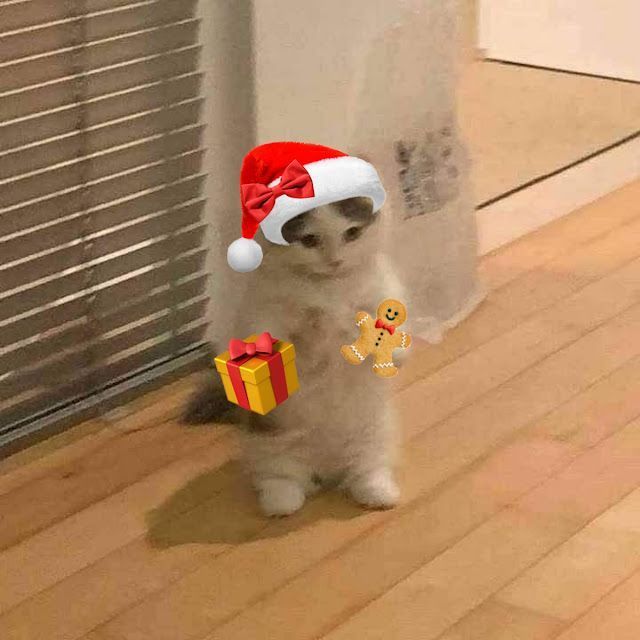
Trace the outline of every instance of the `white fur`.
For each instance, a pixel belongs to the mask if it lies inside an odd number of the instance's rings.
[[[388,468],[380,468],[364,475],[353,480],[350,487],[352,496],[362,505],[374,508],[389,508],[395,506],[399,500],[400,494],[400,490],[394,479],[392,474]]]
[[[352,342],[358,334],[355,318],[357,310],[375,309],[380,300],[389,297],[403,299],[403,292],[391,283],[389,268],[377,251],[377,225],[372,225],[358,241],[349,244],[330,242],[352,224],[324,211],[314,212],[320,232],[327,233],[325,246],[320,249],[306,249],[296,244],[285,247],[267,247],[262,268],[251,276],[246,306],[260,311],[254,320],[255,330],[268,330],[276,337],[293,341],[301,389],[264,419],[271,428],[261,432],[258,428],[245,434],[244,445],[246,460],[264,512],[269,515],[287,515],[302,506],[305,497],[319,489],[315,477],[326,483],[341,486],[363,505],[375,508],[389,508],[397,502],[400,494],[393,478],[396,449],[395,417],[390,402],[390,382],[372,374],[370,368],[354,367],[345,362],[340,353],[341,346]],[[353,270],[342,276],[325,276],[328,262],[343,258]]]

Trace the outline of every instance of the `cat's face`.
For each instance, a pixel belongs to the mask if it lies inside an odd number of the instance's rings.
[[[372,214],[372,203],[370,199],[358,197],[322,206],[298,216],[285,224],[281,233],[290,246],[276,248],[273,258],[281,263],[281,267],[296,275],[314,280],[344,279],[366,264],[371,258],[371,244],[363,240],[372,233],[370,228],[375,225],[379,214]]]

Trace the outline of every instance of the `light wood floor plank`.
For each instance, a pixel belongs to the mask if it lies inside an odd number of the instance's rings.
[[[441,636],[438,640],[458,640],[475,637],[493,638],[499,629],[511,629],[514,621],[524,617],[525,623],[512,631],[514,640],[545,640],[554,638],[574,619],[584,616],[617,586],[640,569],[640,488],[611,508],[500,591],[485,601]]]
[[[519,607],[526,607],[538,613],[559,619],[570,621],[578,617],[618,584],[640,568],[640,488],[590,523],[586,527],[499,592],[495,597],[505,603]],[[640,469],[640,455],[637,464]]]
[[[195,477],[229,459],[231,447],[221,442],[216,447],[202,446],[191,457],[181,458],[159,471],[115,494],[98,502],[0,553],[0,610],[6,611],[28,597],[48,587],[134,539],[144,535],[148,526],[146,516],[148,512]],[[209,495],[202,495],[197,491],[224,491],[233,483],[228,474],[220,474],[217,486],[197,487],[176,506],[177,514],[191,506],[190,499],[196,503],[204,501]],[[0,621],[0,632],[4,626]]]
[[[572,251],[576,247],[610,233],[616,227],[627,224],[636,218],[640,212],[640,181],[631,184],[570,214],[519,239],[507,246],[501,248],[484,257],[479,266],[480,275],[484,278],[490,288],[496,289],[537,268],[556,257]]]
[[[586,287],[557,305],[535,316],[514,329],[467,353],[419,383],[421,392],[416,393],[411,386],[398,393],[398,401],[404,408],[401,421],[410,434],[424,427],[425,415],[430,422],[435,422],[501,384],[627,308],[640,298],[640,258],[613,274]],[[457,393],[449,393],[453,387]]]
[[[107,422],[100,420],[91,420],[15,454],[9,458],[2,461],[4,465],[0,468],[0,495],[4,495],[60,466],[66,462],[77,459],[98,448],[116,435]]]
[[[635,220],[631,223],[617,228],[593,242],[561,255],[552,261],[524,274],[510,283],[491,293],[474,314],[466,321],[447,335],[447,339],[436,348],[431,347],[420,351],[420,356],[407,359],[396,385],[398,389],[404,389],[412,384],[414,380],[422,378],[465,355],[468,351],[509,334],[520,325],[563,303],[568,298],[574,298],[585,288],[593,292],[588,286],[603,278],[637,258],[640,220]]]
[[[595,449],[580,458],[566,469],[490,519],[460,541],[410,575],[326,636],[327,640],[341,640],[349,638],[407,638],[436,638],[482,601],[579,530],[595,516],[622,498],[640,483],[640,418]],[[629,558],[638,553],[638,534],[622,532],[616,538],[623,548],[619,552]],[[588,494],[590,499],[577,501],[575,496]],[[631,509],[637,500],[634,495],[627,507]]]
[[[456,524],[462,530],[508,502],[540,478],[579,452],[573,441],[589,447],[640,412],[640,396],[628,381],[640,378],[640,356],[549,416],[546,421],[550,433],[560,438],[557,443],[545,440],[542,430],[533,425],[523,432],[520,439],[505,446],[441,492],[436,501],[425,510],[415,512],[414,521],[440,522],[433,539],[455,535],[456,530],[450,519],[459,519],[460,510],[468,516]],[[237,493],[239,486],[234,484],[229,501],[212,500],[184,515],[184,533],[179,523],[167,528],[166,536],[184,540],[196,540],[195,523],[204,523],[200,535],[203,542],[163,550],[160,557],[140,539],[116,551],[102,561],[63,581],[16,612],[17,617],[48,622],[58,630],[52,637],[66,637],[104,621],[121,609],[175,578],[178,570],[194,569],[211,547],[220,548],[222,544],[212,542],[217,524],[206,516],[223,513],[233,521],[244,508]],[[175,625],[164,619],[167,605],[177,614],[185,602],[208,617],[220,610],[232,613],[240,608],[253,593],[252,588],[238,580],[228,581],[227,575],[238,573],[266,588],[274,577],[271,565],[263,562],[273,557],[275,563],[279,554],[288,559],[285,567],[295,572],[297,562],[311,561],[325,550],[316,538],[331,546],[342,533],[344,523],[340,517],[354,514],[347,504],[335,498],[326,503],[312,503],[302,519],[292,526],[293,531],[307,526],[305,531],[278,540],[277,534],[288,531],[289,523],[280,523],[251,544],[251,551],[247,548],[216,563],[215,571],[202,570],[167,599],[161,598],[152,619],[163,621],[161,635],[180,637],[180,629],[195,627],[194,619],[177,616]],[[58,613],[70,598],[80,599],[79,606],[61,617]],[[568,434],[562,430],[568,415],[572,416],[572,429]],[[119,585],[126,576],[126,589],[107,589],[103,585]],[[316,521],[322,516],[337,521],[319,525]],[[210,598],[212,594],[224,590],[224,600]],[[97,591],[103,593],[99,601],[90,596]],[[137,637],[130,625],[126,637]],[[138,631],[141,638],[150,630],[143,627]],[[411,468],[406,472],[419,475],[420,470]],[[452,504],[459,505],[460,509],[451,509]]]
[[[7,548],[79,511],[97,500],[113,494],[146,475],[182,456],[214,442],[220,433],[214,428],[188,430],[170,421],[165,422],[165,406],[152,406],[132,415],[114,428],[116,435],[98,443],[96,448],[81,440],[68,461],[63,457],[62,464],[56,464],[50,471],[0,496],[0,549]],[[78,451],[86,454],[77,458]],[[90,445],[88,450],[84,451],[85,444]]]
[[[497,602],[490,598],[441,635],[437,640],[549,640],[559,633],[564,626],[562,621],[542,616],[527,609],[522,609]]]
[[[640,314],[640,308],[590,334],[577,343],[523,374],[507,388],[495,390],[486,401],[470,406],[411,441],[406,468],[409,474],[402,479],[407,501],[431,490],[448,478],[452,478],[475,460],[491,451],[500,441],[598,380],[609,371],[632,358],[628,345]],[[119,616],[104,627],[105,638],[126,638],[141,637],[153,631],[157,638],[177,639],[199,634],[215,619],[221,620],[256,597],[322,558],[315,555],[318,542],[333,541],[329,550],[322,544],[319,552],[323,554],[358,537],[373,526],[401,516],[396,514],[372,514],[346,522],[317,522],[311,531],[294,520],[283,525],[288,535],[280,545],[278,539],[258,546],[258,550],[250,554],[245,546],[209,563],[165,591]],[[453,521],[458,536],[490,514],[482,510],[487,505],[476,500],[480,513],[479,520],[466,521],[448,501],[447,509],[456,516]],[[245,567],[244,554],[248,554],[247,568],[239,571],[237,587],[228,577],[235,568]],[[436,540],[451,542],[451,530],[433,531]],[[398,541],[402,548],[408,548],[407,530],[403,529]],[[423,526],[426,535],[431,534],[432,518],[425,518]],[[311,506],[299,517],[306,523],[306,517],[315,517]],[[526,458],[527,447],[521,447],[519,459]],[[212,598],[211,593],[225,593],[225,598]],[[265,564],[266,553],[271,550],[271,563]],[[366,583],[367,589],[379,589],[380,585]],[[422,560],[424,550],[418,546],[417,557]],[[459,433],[465,433],[464,445],[460,446]],[[265,573],[256,578],[257,567],[262,567]],[[233,593],[238,593],[238,603],[234,602]],[[317,544],[310,543],[315,532]],[[554,450],[541,446],[541,452]],[[322,510],[328,508],[319,501]]]
[[[65,463],[83,457],[119,432],[139,428],[144,421],[157,423],[165,421],[176,415],[186,396],[193,388],[196,376],[190,375],[155,391],[150,392],[130,403],[124,408],[99,419],[87,421],[14,454],[0,461],[0,494],[4,494],[29,481],[41,476]],[[116,423],[110,419],[112,415],[119,416]]]
[[[640,633],[640,580],[640,572],[638,572],[595,605],[592,609],[557,636],[557,640],[637,640]]]

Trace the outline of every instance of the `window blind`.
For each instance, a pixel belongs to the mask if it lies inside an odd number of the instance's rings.
[[[203,139],[198,0],[13,0],[0,2],[0,447],[96,414],[178,373],[201,364],[207,354],[204,340],[206,301]]]

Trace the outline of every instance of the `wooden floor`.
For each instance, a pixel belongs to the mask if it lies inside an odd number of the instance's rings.
[[[438,347],[417,344],[397,383],[406,448],[400,476],[404,502],[392,512],[365,513],[338,495],[322,495],[289,520],[266,521],[257,512],[255,503],[234,462],[233,433],[226,428],[184,428],[173,419],[190,386],[187,380],[146,398],[129,412],[82,426],[0,463],[0,639],[5,640],[263,640],[414,640],[631,640],[640,637],[640,191],[638,182],[484,259],[480,270],[491,292],[485,304]]]

